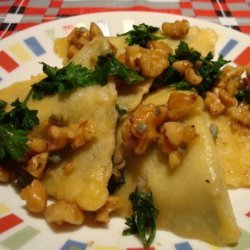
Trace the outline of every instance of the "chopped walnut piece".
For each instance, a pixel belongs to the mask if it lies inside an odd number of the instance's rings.
[[[27,204],[26,205],[27,209],[32,212],[37,213],[43,212],[46,206],[47,202],[47,193],[45,188],[43,184],[38,180],[34,179],[31,184],[22,189],[20,193],[20,197],[24,200],[25,200]]]
[[[170,120],[176,121],[180,120],[188,115],[198,104],[198,96],[195,94],[187,94],[180,92],[173,92],[170,96],[168,101],[167,104],[168,112],[168,116]]]
[[[178,149],[184,149],[194,140],[197,135],[195,129],[195,127],[191,125],[186,125],[186,126],[179,122],[175,122],[171,121],[170,122],[166,122],[161,128],[160,135],[158,141],[158,143],[163,153],[170,153],[175,151]]]
[[[177,39],[185,37],[188,33],[189,29],[189,23],[186,19],[180,21],[178,20],[174,21],[176,22],[170,23],[164,22],[162,25],[162,27],[163,33],[171,38],[173,38]]]
[[[51,151],[58,150],[62,149],[68,144],[74,149],[78,148],[82,146],[87,142],[91,140],[94,136],[95,131],[94,126],[89,120],[86,120],[79,124],[72,124],[66,127],[59,127],[54,125],[50,125],[48,129],[48,151]]]
[[[120,60],[124,62],[127,66],[135,70],[140,71],[143,76],[146,77],[151,77],[153,78],[158,76],[168,67],[169,63],[166,56],[158,50],[156,48],[155,50],[147,49],[141,47],[137,45],[133,45],[128,47],[124,56],[120,56]]]
[[[109,222],[110,218],[110,213],[114,211],[116,209],[120,208],[122,205],[121,199],[119,197],[113,196],[109,196],[105,204],[99,209],[96,212],[95,220],[98,222],[105,223]]]
[[[169,54],[172,54],[172,48],[165,42],[158,40],[152,40],[154,41],[149,41],[147,44],[147,48],[151,50],[155,50],[159,52],[166,57],[168,57]]]
[[[79,225],[83,224],[85,218],[83,213],[77,205],[73,203],[65,201],[66,200],[60,200],[48,206],[45,211],[45,216],[46,220],[50,223],[54,223],[60,226],[64,223],[67,223],[75,225]]]
[[[205,105],[208,109],[211,114],[216,116],[222,114],[225,110],[226,107],[225,106],[221,101],[218,95],[214,92],[206,92],[205,100],[204,101]]]
[[[37,153],[41,153],[47,150],[47,141],[41,138],[38,138],[30,137],[27,143],[28,148],[29,146],[30,151]]]
[[[75,133],[75,137],[74,138],[70,138],[69,142],[72,148],[75,149],[80,147],[93,138],[95,133],[95,129],[93,124],[88,120],[85,121],[77,125],[75,125],[69,126],[74,129]]]
[[[229,117],[233,120],[238,122],[247,127],[250,128],[250,111],[248,106],[243,105],[243,106],[232,107],[232,108],[227,109],[227,113]]]
[[[169,63],[166,56],[156,50],[145,50],[144,48],[143,52],[137,62],[137,64],[141,72],[142,76],[147,77],[151,77],[153,78],[158,76],[168,67]]]
[[[42,175],[46,166],[48,159],[48,152],[45,152],[38,154],[32,157],[28,162],[28,164],[26,168],[27,172],[28,172],[33,176],[39,179]]]
[[[152,104],[148,104],[146,105],[140,105],[133,113],[125,122],[122,127],[122,134],[123,144],[128,148],[133,149],[136,154],[143,154],[151,143],[157,138],[158,133],[157,128],[163,123],[166,118],[167,111],[166,106],[156,106]]]

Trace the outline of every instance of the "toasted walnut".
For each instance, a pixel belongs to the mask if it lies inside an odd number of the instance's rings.
[[[158,143],[163,153],[169,153],[175,151],[179,148],[179,149],[183,150],[194,140],[197,135],[195,129],[195,127],[191,125],[186,125],[186,126],[179,122],[174,122],[170,121],[170,122],[163,123],[165,124],[161,127],[160,135],[158,141]]]
[[[125,55],[124,54],[125,60],[125,64],[129,67],[135,70],[139,70],[137,65],[137,61],[140,57],[142,52],[142,49],[144,49],[137,45],[132,45],[134,46],[129,46],[127,47]]]
[[[60,226],[64,223],[67,223],[75,225],[79,225],[83,224],[85,218],[83,213],[76,204],[62,200],[60,200],[48,206],[45,211],[45,216],[46,220],[50,223],[54,223]]]
[[[241,123],[241,124],[250,128],[250,111],[248,106],[244,106],[244,105],[242,106],[232,107],[228,109],[227,108],[227,113],[230,118],[237,122]]]
[[[168,118],[169,116],[170,120],[177,121],[182,119],[188,115],[198,104],[198,96],[195,94],[188,94],[180,92],[173,92],[170,96],[168,102],[167,101],[168,114]]]
[[[153,141],[157,138],[158,133],[157,128],[163,123],[166,118],[167,111],[166,106],[156,106],[152,104],[145,105],[140,105],[128,119],[124,123],[121,131],[122,135],[123,143],[127,148],[133,149],[136,154],[143,154],[151,143]]]
[[[185,80],[191,84],[192,85],[197,85],[201,83],[203,79],[203,77],[197,74],[193,68],[187,68],[184,74],[184,76]]]
[[[65,147],[68,143],[74,149],[78,148],[82,146],[87,142],[93,138],[94,136],[95,131],[94,126],[90,121],[86,120],[79,124],[72,124],[66,127],[59,127],[54,125],[50,125],[48,129],[48,151],[52,151],[61,149]]]
[[[164,22],[162,25],[162,29],[164,34],[172,38],[178,39],[181,38],[185,37],[188,33],[189,29],[189,22],[186,20],[184,20],[180,21],[178,20],[172,23],[170,23]]]
[[[231,79],[229,80],[228,81],[226,85],[225,83],[225,89],[229,96],[230,95],[232,97],[236,94],[238,90],[240,85],[240,81],[235,79]]]
[[[226,84],[229,80],[233,79],[237,79],[240,80],[240,78],[244,71],[244,67],[240,66],[236,66],[236,67],[229,65],[227,65],[223,68],[222,68],[220,76],[220,80],[224,81]]]
[[[154,41],[149,41],[147,44],[147,48],[151,50],[155,50],[159,52],[165,56],[165,57],[169,57],[167,56],[172,53],[172,48],[165,42],[158,40],[152,40]]]
[[[0,183],[6,183],[10,181],[11,177],[11,175],[9,171],[7,171],[4,167],[0,166]]]
[[[67,144],[69,139],[71,139],[75,137],[75,132],[73,128],[69,127],[59,127],[54,125],[50,125],[48,129],[48,151],[51,151],[63,149]]]
[[[151,77],[153,78],[158,76],[168,67],[169,63],[166,56],[156,50],[143,50],[143,52],[137,62],[137,64],[141,72],[142,76],[147,77]]]
[[[32,212],[37,213],[43,212],[46,206],[47,202],[47,193],[45,188],[42,183],[38,180],[34,179],[31,184],[22,189],[20,193],[20,197],[24,200],[26,201],[26,206],[28,210]]]
[[[97,222],[105,223],[109,222],[110,218],[110,213],[111,213],[116,209],[120,208],[122,205],[121,199],[119,197],[113,196],[109,196],[106,202],[101,208],[97,210],[96,214],[95,219]]]
[[[218,96],[223,104],[227,107],[231,106],[236,104],[236,99],[228,93],[225,89],[220,88],[216,88],[215,87],[214,92],[217,92]]]
[[[46,151],[47,147],[47,141],[41,138],[36,138],[32,137],[28,140],[27,145],[29,147],[30,151],[37,153],[41,153]]]
[[[168,67],[169,63],[166,56],[162,54],[159,50],[152,50],[143,48],[137,45],[133,45],[135,46],[130,46],[126,49],[125,58],[125,64],[129,67],[135,70],[140,71],[143,76],[146,77],[156,77],[162,73],[164,69]]]
[[[180,74],[185,74],[185,71],[190,68],[194,66],[193,65],[190,61],[186,60],[177,60],[179,61],[175,61],[172,65]]]
[[[75,149],[80,147],[93,138],[95,133],[95,129],[93,123],[92,123],[88,120],[86,120],[79,124],[70,126],[75,132],[75,136],[74,138],[70,138],[69,142],[72,148]]]
[[[213,115],[218,115],[222,114],[225,110],[226,107],[225,106],[221,101],[218,95],[214,92],[207,92],[205,98],[204,102],[206,107],[208,108],[209,112]]]
[[[42,175],[46,166],[48,158],[48,152],[45,152],[38,154],[32,157],[28,162],[28,164],[26,168],[27,172],[28,172],[33,176],[39,179]]]

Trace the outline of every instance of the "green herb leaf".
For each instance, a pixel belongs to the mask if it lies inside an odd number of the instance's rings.
[[[2,111],[3,107],[4,109],[7,104],[7,102],[3,100],[0,100],[0,111],[1,109]]]
[[[27,140],[27,132],[23,130],[16,129],[9,125],[0,125],[0,139],[1,137],[0,144],[0,162],[6,158],[15,160],[19,158],[25,154],[27,152],[28,148],[26,144]]]
[[[150,192],[142,192],[137,189],[132,193],[130,194],[129,198],[132,204],[133,211],[133,215],[129,218],[126,218],[126,225],[130,228],[128,228],[123,231],[123,235],[136,234],[138,234],[143,243],[144,247],[149,247],[150,245],[153,241],[155,237],[156,231],[156,218],[158,213],[158,209],[154,206],[153,201],[152,193]]]
[[[43,71],[47,74],[46,78],[37,83],[32,85],[33,93],[33,98],[38,100],[43,98],[44,96],[59,93],[64,93],[69,91],[77,87],[85,87],[97,84],[103,85],[107,84],[108,78],[110,76],[115,76],[120,78],[127,84],[135,84],[144,79],[134,71],[130,69],[117,60],[113,55],[99,57],[95,70],[91,70],[71,62],[66,66],[60,69],[56,67],[52,67],[44,63],[43,63]]]
[[[12,103],[11,104],[14,108],[8,112],[4,113],[2,118],[0,121],[1,124],[8,124],[18,129],[28,130],[32,130],[33,126],[40,124],[37,116],[37,110],[31,110],[27,108],[24,102],[20,102],[20,101],[21,100],[17,99]]]
[[[132,45],[137,44],[142,47],[146,47],[148,41],[155,40],[164,39],[165,37],[153,34],[159,30],[159,28],[158,27],[150,26],[143,23],[138,25],[133,25],[133,29],[121,35],[126,35],[126,43],[127,41],[128,45]]]
[[[207,91],[212,89],[216,83],[220,75],[220,68],[230,61],[224,60],[223,56],[219,56],[219,58],[215,61],[213,61],[213,53],[208,53],[207,57],[202,57],[200,53],[189,48],[188,44],[182,40],[178,46],[176,50],[174,55],[169,55],[169,59],[170,65],[163,73],[160,77],[156,79],[156,83],[175,87],[178,89],[191,89],[195,90],[202,96]],[[203,79],[201,83],[195,86],[190,85],[188,88],[189,83],[184,80],[184,74],[181,74],[175,70],[172,64],[179,60],[187,60],[193,63],[193,64],[197,63],[197,69],[196,67],[197,74],[201,75]]]

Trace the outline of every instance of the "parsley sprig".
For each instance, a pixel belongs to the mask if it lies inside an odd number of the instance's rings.
[[[156,231],[156,222],[158,210],[153,203],[153,199],[152,192],[148,192],[140,191],[139,192],[138,187],[134,192],[130,194],[129,198],[132,204],[133,214],[130,218],[126,218],[126,225],[129,227],[123,231],[123,235],[138,234],[143,243],[144,247],[149,247],[153,241],[155,237]]]
[[[32,130],[33,126],[40,124],[38,119],[36,110],[30,110],[26,105],[27,102],[30,96],[30,92],[23,102],[18,99],[11,103],[12,108],[9,112],[4,110],[7,104],[4,100],[0,100],[0,162],[7,159],[12,159],[16,160],[24,155],[28,150],[26,143],[28,140],[27,136],[28,130]]]
[[[133,25],[133,29],[125,33],[124,33],[120,35],[125,35],[126,37],[125,41],[129,44],[127,45],[132,45],[137,44],[142,47],[146,47],[148,41],[155,40],[163,39],[166,37],[154,34],[160,29],[157,27],[151,26],[144,23],[141,24],[137,25]]]
[[[190,49],[187,43],[183,41],[181,41],[178,46],[173,55],[169,55],[169,59],[170,65],[164,72],[161,77],[156,80],[157,82],[162,84],[171,86],[177,89],[181,89],[185,90],[192,89],[196,91],[201,95],[202,95],[207,91],[212,89],[216,83],[220,75],[220,70],[223,66],[229,62],[220,55],[217,60],[213,60],[213,55],[210,51],[206,57],[202,57],[200,53],[197,51]],[[178,73],[176,69],[171,65],[178,60],[187,60],[197,65],[199,65],[196,69],[197,73],[203,77],[202,82],[198,85],[194,86],[185,81],[184,75]]]
[[[45,63],[42,63],[44,72],[47,76],[46,78],[37,83],[32,85],[34,99],[41,99],[47,95],[50,95],[58,93],[64,93],[73,89],[77,87],[85,87],[97,84],[104,85],[106,84],[109,76],[113,76],[118,77],[122,80],[129,85],[138,83],[144,79],[134,71],[130,69],[117,60],[113,55],[108,55],[99,57],[97,64],[94,70],[88,69],[79,65],[74,64],[72,62],[62,68],[52,67]]]

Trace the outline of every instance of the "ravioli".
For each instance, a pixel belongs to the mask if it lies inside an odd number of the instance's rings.
[[[218,152],[219,157],[224,170],[225,178],[227,185],[234,188],[241,187],[250,187],[250,157],[249,153],[250,149],[250,133],[249,129],[236,124],[234,130],[232,121],[229,117],[221,115],[217,117],[213,117],[208,114],[206,115],[208,126],[212,125],[217,127],[218,131],[215,141],[216,148]]]
[[[198,110],[185,120],[186,124],[194,125],[199,136],[187,151],[183,160],[182,164],[175,169],[171,169],[168,165],[168,157],[153,146],[142,156],[135,155],[131,153],[126,155],[127,168],[125,174],[126,183],[116,193],[123,201],[125,205],[118,213],[124,216],[128,216],[131,212],[131,206],[128,200],[129,194],[134,191],[137,184],[138,178],[143,177],[146,179],[148,188],[152,191],[155,205],[159,208],[158,223],[159,229],[166,229],[184,237],[195,238],[201,239],[216,245],[226,245],[237,242],[240,235],[240,231],[236,224],[225,183],[223,172],[218,159],[215,146],[205,120],[202,114],[202,106]],[[143,103],[164,104],[171,91],[164,89],[149,96]]]
[[[94,124],[96,133],[95,138],[84,146],[76,150],[64,150],[62,154],[63,162],[56,164],[47,164],[46,171],[42,181],[46,188],[49,195],[59,200],[67,200],[75,203],[84,210],[94,211],[104,205],[109,194],[107,187],[112,171],[112,159],[115,143],[115,132],[117,117],[117,113],[115,107],[117,96],[115,83],[111,82],[105,86],[94,86],[77,89],[71,93],[62,96],[58,95],[50,96],[38,101],[29,100],[28,108],[38,110],[39,126],[36,126],[30,134],[35,137],[47,139],[47,127],[49,118],[52,114],[58,117],[63,117],[69,124],[78,123],[88,120]],[[4,99],[10,103],[18,97],[22,100],[27,94],[31,85],[45,76],[42,75],[35,77],[28,81],[17,83],[8,88],[1,90],[0,95],[0,99]],[[63,168],[68,164],[73,164],[74,167],[72,171],[66,174]]]
[[[95,138],[84,146],[77,150],[64,152],[63,157],[63,162],[52,166],[48,166],[45,174],[42,180],[47,190],[48,194],[59,200],[67,200],[75,203],[84,210],[95,211],[105,204],[109,194],[107,186],[112,170],[112,158],[115,142],[115,136],[114,138],[117,117],[117,113],[115,109],[116,100],[117,96],[114,84],[111,83],[106,86],[96,86],[80,89],[71,94],[66,99],[61,101],[57,98],[58,106],[52,113],[59,116],[67,117],[67,120],[73,123],[78,123],[85,120],[89,120],[94,124],[96,132]],[[66,174],[63,167],[68,164],[74,164],[73,170]]]

